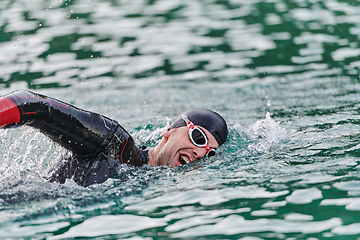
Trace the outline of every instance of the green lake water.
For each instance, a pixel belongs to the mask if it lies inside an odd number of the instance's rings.
[[[42,177],[47,167],[65,151],[37,131],[27,127],[0,130],[0,239],[129,239],[133,240],[166,239],[238,239],[247,240],[270,239],[357,239],[360,235],[360,42],[360,2],[353,0],[78,0],[1,0],[0,5],[0,96],[17,89],[28,89],[107,116],[116,120],[131,133],[138,145],[156,146],[165,128],[183,112],[192,108],[210,108],[220,113],[228,122],[230,133],[227,143],[220,147],[216,157],[199,161],[180,168],[121,166],[122,177],[86,188],[80,187],[70,180],[62,185],[45,181]]]

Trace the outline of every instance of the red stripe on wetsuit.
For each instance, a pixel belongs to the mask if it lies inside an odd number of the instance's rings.
[[[123,158],[123,154],[129,139],[129,137],[128,135],[125,145],[123,147],[121,154],[121,163],[124,163]]]
[[[20,121],[20,114],[19,110],[17,106],[13,101],[8,98],[4,97],[3,97],[1,98],[0,99],[0,128],[5,127],[11,124],[19,123]]]

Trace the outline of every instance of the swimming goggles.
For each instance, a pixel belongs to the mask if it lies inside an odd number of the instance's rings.
[[[198,127],[193,124],[188,118],[186,115],[182,114],[181,116],[182,118],[185,122],[188,128],[189,137],[192,143],[196,146],[202,148],[206,148],[207,150],[206,155],[207,157],[211,157],[215,155],[215,149],[209,147],[208,144],[208,140],[205,133]]]

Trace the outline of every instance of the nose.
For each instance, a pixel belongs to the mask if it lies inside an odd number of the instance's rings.
[[[206,154],[207,153],[207,149],[206,148],[194,147],[193,150],[193,152],[197,160],[198,159],[203,158]]]

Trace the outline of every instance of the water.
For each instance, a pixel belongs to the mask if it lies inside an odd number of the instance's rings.
[[[354,239],[360,236],[360,163],[359,106],[360,98],[359,69],[360,2],[350,0],[218,0],[142,0],[82,1],[58,0],[46,1],[0,0],[0,95],[19,89],[29,89],[105,115],[117,120],[134,136],[137,144],[156,145],[163,129],[183,111],[198,107],[214,109],[223,115],[229,124],[230,134],[228,142],[221,147],[218,155],[177,169],[144,166],[140,169],[122,165],[123,176],[119,179],[111,179],[100,185],[83,188],[68,180],[64,185],[44,181],[41,175],[64,150],[33,129],[25,127],[0,131],[0,238],[17,239],[62,239],[66,238],[139,239]]]

